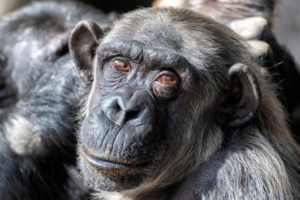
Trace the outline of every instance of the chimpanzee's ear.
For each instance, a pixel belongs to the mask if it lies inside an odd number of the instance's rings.
[[[103,37],[104,34],[101,28],[93,21],[83,20],[78,23],[72,31],[69,41],[69,46],[71,55],[74,62],[77,67],[79,74],[84,82],[89,85],[93,82],[93,59],[95,55],[96,48],[99,44],[99,40]]]
[[[243,125],[248,122],[253,118],[257,111],[261,103],[261,93],[257,79],[253,72],[245,65],[241,64],[235,64],[230,68],[228,72],[229,84],[229,88],[225,92],[224,99],[222,100],[220,112],[218,115],[218,120],[223,126],[234,127],[238,127]]]

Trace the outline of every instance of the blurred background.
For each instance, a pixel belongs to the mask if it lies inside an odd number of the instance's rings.
[[[294,57],[297,63],[300,64],[300,0],[282,0],[279,2],[278,9],[278,14],[275,20],[274,31],[277,38],[280,44],[284,45],[291,53]]]
[[[293,55],[295,59],[298,64],[300,63],[300,0],[280,0],[278,7],[277,15],[275,19],[274,27],[274,31],[277,38],[280,44],[284,45],[289,52]],[[103,10],[107,12],[114,10],[123,13],[136,8],[141,7],[150,7],[153,1],[154,0],[99,0],[85,0],[84,3],[95,5]],[[29,0],[0,0],[0,19],[5,14],[15,10],[25,5],[31,1]]]

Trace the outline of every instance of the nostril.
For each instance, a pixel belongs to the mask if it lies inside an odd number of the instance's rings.
[[[116,114],[121,113],[125,112],[124,111],[124,105],[121,100],[121,98],[120,100],[119,98],[115,100],[113,104],[113,110],[114,110]]]
[[[120,113],[118,112],[122,111],[122,108],[121,107],[118,103],[114,105],[114,109],[116,113]]]
[[[136,110],[134,111],[126,112],[126,121],[127,121],[139,118],[141,112],[139,111],[141,110]]]

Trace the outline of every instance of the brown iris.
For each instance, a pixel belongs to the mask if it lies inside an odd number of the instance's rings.
[[[130,70],[130,66],[127,62],[120,60],[115,60],[113,63],[113,65],[117,70],[127,72]]]
[[[163,84],[174,85],[177,83],[177,77],[175,77],[167,75],[164,75],[160,77],[159,76],[158,81]]]

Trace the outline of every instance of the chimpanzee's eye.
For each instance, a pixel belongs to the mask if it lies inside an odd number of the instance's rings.
[[[176,92],[180,85],[180,80],[177,74],[171,71],[167,70],[163,71],[157,75],[153,84],[153,90],[154,94],[160,97],[164,98],[168,98],[170,97]]]
[[[163,84],[175,85],[178,81],[178,78],[174,76],[166,75],[162,75],[164,76],[160,76],[157,80],[159,82]]]
[[[130,66],[128,62],[121,60],[114,60],[113,63],[113,65],[117,70],[127,72],[130,70]]]

